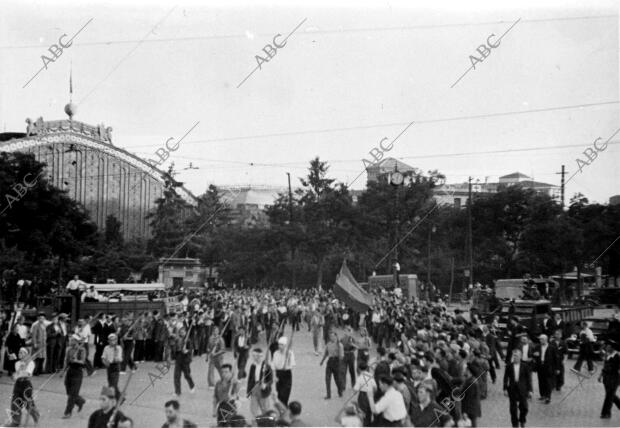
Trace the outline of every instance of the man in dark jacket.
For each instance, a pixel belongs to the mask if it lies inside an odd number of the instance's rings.
[[[528,409],[528,401],[531,397],[532,392],[531,371],[530,366],[521,362],[521,350],[515,349],[512,353],[512,362],[506,365],[503,386],[504,394],[509,397],[511,421],[513,427],[525,426]]]
[[[534,362],[538,375],[540,397],[539,399],[544,401],[545,404],[549,404],[555,378],[559,373],[558,351],[554,344],[548,342],[548,338],[546,334],[542,334],[538,337],[540,342],[533,354],[534,356]]]
[[[599,383],[602,380],[605,390],[605,397],[600,417],[606,419],[611,418],[611,414],[612,404],[615,404],[618,409],[620,409],[620,398],[616,395],[616,391],[620,383],[620,354],[618,353],[619,345],[618,343],[610,341],[606,346],[606,350],[602,372],[598,379]]]
[[[462,393],[457,396],[462,399],[461,404],[461,412],[467,415],[471,422],[471,427],[476,427],[476,420],[481,417],[481,402],[480,389],[477,380],[481,374],[478,368],[474,365],[468,363],[466,371],[466,379],[462,388]]]

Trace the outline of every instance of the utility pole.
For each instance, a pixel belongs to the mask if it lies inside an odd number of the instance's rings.
[[[293,228],[293,202],[291,184],[291,179],[290,174],[291,173],[287,172],[288,179],[289,201],[289,217],[290,215],[289,221],[291,229]],[[296,286],[296,275],[295,268],[293,263],[296,258],[296,249],[293,243],[291,243],[291,261],[292,283],[292,287],[295,288]]]
[[[291,173],[287,172],[288,180],[289,201],[290,222],[292,223],[293,219],[293,202],[291,184],[291,179],[290,174]]]
[[[556,172],[556,174],[560,174],[561,176],[561,205],[562,209],[564,208],[565,204],[565,175],[568,173],[565,169],[565,165],[561,165],[561,172]]]
[[[474,285],[473,284],[473,251],[472,228],[472,177],[470,176],[468,180],[468,244],[469,262],[470,284]]]

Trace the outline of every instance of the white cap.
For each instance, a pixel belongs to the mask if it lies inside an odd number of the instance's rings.
[[[282,337],[278,340],[278,344],[285,345],[286,347],[287,343],[287,339],[286,337]]]

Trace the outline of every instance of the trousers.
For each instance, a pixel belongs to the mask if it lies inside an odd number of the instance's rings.
[[[284,404],[284,405],[288,405],[288,402],[290,395],[292,387],[292,372],[289,368],[289,370],[276,370],[277,379],[276,386],[278,400]]]
[[[191,376],[190,364],[191,360],[191,355],[187,354],[182,356],[178,356],[175,363],[174,374],[174,383],[175,393],[180,396],[181,392],[181,374],[183,374],[191,390],[194,388],[194,382]]]
[[[79,395],[83,378],[83,370],[81,366],[76,364],[71,364],[68,369],[64,380],[67,396],[67,402],[65,410],[65,415],[70,415],[75,405],[76,405],[81,409],[86,400]]]
[[[326,385],[327,397],[331,397],[331,378],[333,378],[336,384],[339,396],[342,396],[342,386],[340,380],[340,362],[338,357],[329,357],[327,361],[326,369],[325,374],[325,381]]]

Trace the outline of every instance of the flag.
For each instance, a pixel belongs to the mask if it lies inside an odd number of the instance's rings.
[[[337,276],[335,285],[334,286],[334,292],[337,297],[357,312],[366,312],[373,303],[372,296],[367,293],[357,282],[348,268],[344,260],[340,271]]]

